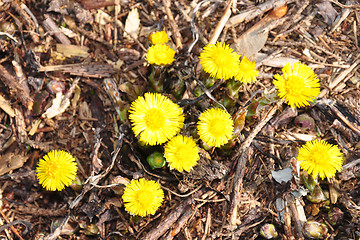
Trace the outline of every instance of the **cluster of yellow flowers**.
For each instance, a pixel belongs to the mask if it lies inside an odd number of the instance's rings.
[[[160,93],[151,93],[147,92],[133,101],[129,111],[129,117],[134,133],[146,144],[153,145],[164,144],[164,156],[170,168],[180,171],[190,171],[197,163],[199,159],[199,148],[194,140],[190,137],[177,135],[183,127],[185,118],[182,108]],[[204,71],[214,78],[222,80],[233,78],[244,83],[255,81],[258,74],[255,63],[250,61],[246,56],[241,57],[226,44],[218,43],[204,46],[199,58]],[[286,64],[282,71],[283,75],[275,74],[273,84],[277,87],[279,97],[292,107],[301,107],[308,106],[320,94],[320,86],[318,78],[311,68],[302,63]],[[316,177],[325,178],[331,178],[335,176],[336,171],[341,170],[343,155],[338,147],[321,140],[308,141],[299,151],[297,159],[301,168]],[[49,191],[62,190],[73,182],[76,176],[77,166],[74,157],[70,154],[64,151],[53,150],[41,159],[36,169],[38,181]],[[159,183],[144,179],[131,181],[126,187],[122,197],[125,208],[128,212],[134,215],[144,216],[155,213],[164,200],[164,193]],[[224,110],[219,108],[206,109],[200,116],[197,125],[197,131],[201,140],[211,147],[220,147],[227,143],[233,137],[234,129],[234,123],[230,114]],[[175,52],[166,43],[170,40],[164,30],[150,35],[149,40],[152,45],[149,49],[146,58],[149,63],[161,66],[171,64],[174,60]]]
[[[148,52],[146,56],[147,61],[151,64],[160,65],[166,65],[170,64],[174,61],[175,51],[172,49],[166,44],[169,40],[168,36],[165,31],[161,31],[153,33],[149,36],[149,40],[151,44],[154,44],[148,50]]]
[[[256,65],[254,62],[249,61],[249,60],[245,55],[240,62],[241,55],[238,55],[229,45],[218,42],[214,44],[209,44],[205,46],[200,54],[200,62],[204,71],[210,74],[210,76],[218,79],[225,80],[229,79],[234,77],[237,80],[246,83],[256,81],[256,77],[258,76],[258,70],[255,69]]]
[[[140,141],[150,145],[162,144],[172,139],[166,146],[165,149],[165,156],[171,167],[180,171],[184,170],[188,170],[195,165],[198,159],[198,151],[194,140],[188,137],[180,137],[173,139],[172,138],[181,131],[184,121],[184,117],[182,108],[163,95],[158,93],[145,93],[144,96],[140,96],[131,104],[129,118],[132,123],[134,132],[136,136],[140,136]],[[230,114],[219,108],[215,108],[204,111],[199,118],[198,131],[200,139],[210,146],[219,147],[227,143],[232,136],[233,132],[233,121]],[[182,157],[182,153],[189,157],[192,156],[192,159]]]
[[[199,58],[204,71],[210,74],[210,76],[219,79],[224,80],[232,78],[247,83],[255,81],[258,74],[258,72],[255,68],[256,64],[248,60],[247,56],[243,56],[241,62],[239,61],[240,55],[233,51],[228,45],[217,42],[216,44],[210,44],[204,47]],[[320,94],[320,86],[318,78],[311,68],[301,63],[296,63],[292,64],[288,64],[282,69],[283,75],[275,74],[273,82],[277,89],[279,97],[292,107],[303,107],[308,105]]]

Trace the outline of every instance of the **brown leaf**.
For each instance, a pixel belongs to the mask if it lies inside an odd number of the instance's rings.
[[[28,158],[28,156],[24,156],[19,154],[13,153],[6,153],[5,155],[1,156],[0,157],[0,176],[4,175],[4,174],[9,172],[12,170],[18,169],[18,168],[22,167]]]

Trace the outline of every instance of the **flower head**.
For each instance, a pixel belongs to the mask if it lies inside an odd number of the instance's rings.
[[[192,138],[186,136],[178,135],[170,140],[165,146],[165,151],[164,155],[170,167],[177,170],[181,172],[184,170],[189,172],[192,168],[192,167],[196,165],[199,158],[199,150],[195,142]]]
[[[158,44],[163,44],[168,42],[169,40],[167,33],[164,31],[158,31],[153,33],[149,36],[149,40],[153,45]]]
[[[234,125],[233,121],[231,117],[227,112],[222,109],[218,108],[213,108],[207,110],[200,115],[198,124],[197,129],[198,127],[198,132],[200,139],[210,146],[219,147],[227,143],[229,139],[231,139],[234,129]]]
[[[204,47],[202,52],[201,52],[199,57],[201,65],[205,72],[209,73],[211,77],[224,80],[234,77],[238,70],[240,62],[239,58],[240,56],[229,47],[229,45],[218,42],[215,44],[209,44]]]
[[[57,191],[55,190],[61,191],[67,186],[71,185],[71,184],[75,178],[77,170],[77,165],[73,156],[67,152],[64,151],[52,150],[40,160],[36,169],[38,179],[40,184],[47,190],[52,191]]]
[[[133,128],[132,128],[136,136],[140,135],[140,140],[150,145],[162,144],[177,134],[183,126],[184,120],[183,110],[178,105],[174,103],[168,98],[158,93],[145,93],[144,97],[140,96],[131,104],[129,118],[132,123]]]
[[[319,95],[320,91],[320,86],[319,81],[317,76],[311,68],[304,64],[300,63],[296,63],[292,64],[288,63],[282,70],[283,76],[277,74],[273,77],[275,78],[273,82],[277,88],[279,92],[278,94],[281,99],[285,99],[285,103],[286,102],[292,107],[296,106],[299,107],[310,105],[309,101],[312,101]]]
[[[161,65],[165,65],[170,64],[174,61],[175,51],[165,44],[155,44],[148,49],[148,52],[146,56],[147,61],[151,64]]]
[[[125,209],[130,213],[134,215],[145,216],[151,214],[155,214],[156,210],[160,207],[163,201],[164,197],[164,193],[159,183],[151,180],[146,180],[142,178],[138,180],[133,180],[128,184],[126,186],[122,198],[124,202]]]
[[[336,172],[342,169],[343,155],[340,151],[340,149],[335,145],[330,144],[322,140],[316,140],[312,141],[309,141],[304,145],[300,149],[298,154],[297,159],[301,168],[310,174],[315,178],[319,175],[321,179],[334,177]]]
[[[254,62],[252,62],[245,56],[244,55],[240,63],[237,74],[235,75],[235,79],[244,83],[249,83],[253,81],[256,81],[256,77],[259,75],[259,71],[255,69],[256,65],[256,63]]]

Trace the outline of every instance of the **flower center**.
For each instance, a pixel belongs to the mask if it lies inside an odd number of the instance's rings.
[[[142,206],[146,208],[148,208],[154,200],[151,196],[152,196],[151,192],[150,192],[147,190],[142,189],[141,191],[140,189],[137,195],[137,200],[141,205]]]
[[[287,94],[294,96],[296,96],[302,94],[302,91],[306,88],[305,83],[303,78],[297,76],[291,75],[287,77],[287,81],[285,83],[285,87]]]
[[[179,145],[176,150],[175,155],[176,153],[176,158],[181,162],[183,162],[186,157],[186,156],[189,151],[189,150],[186,146],[182,145]]]
[[[216,53],[216,55],[214,55],[214,61],[217,66],[226,66],[227,60],[225,57],[220,54]]]
[[[222,137],[226,131],[226,124],[220,119],[215,118],[214,120],[213,118],[209,124],[209,132],[215,137]]]
[[[325,159],[329,159],[329,157],[327,153],[319,150],[313,150],[312,157],[313,160],[315,164],[322,164],[326,162]]]
[[[148,111],[145,116],[145,120],[147,128],[148,128],[151,130],[158,130],[163,127],[164,127],[165,122],[165,118],[163,113],[158,109],[153,108]]]
[[[50,162],[49,164],[48,162],[47,171],[47,175],[53,177],[56,175],[57,175],[58,169],[59,169],[58,165],[52,162]]]

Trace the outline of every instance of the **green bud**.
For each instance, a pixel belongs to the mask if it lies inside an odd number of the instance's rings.
[[[303,228],[303,232],[306,237],[314,239],[318,239],[325,236],[327,234],[328,230],[327,226],[325,224],[310,220],[306,223],[305,224]]]
[[[276,230],[274,225],[269,223],[267,223],[263,225],[260,230],[260,234],[265,238],[268,239],[272,239],[277,237],[278,235],[277,231]]]
[[[152,169],[161,168],[165,166],[166,162],[166,161],[162,153],[155,151],[147,157],[147,161]]]

